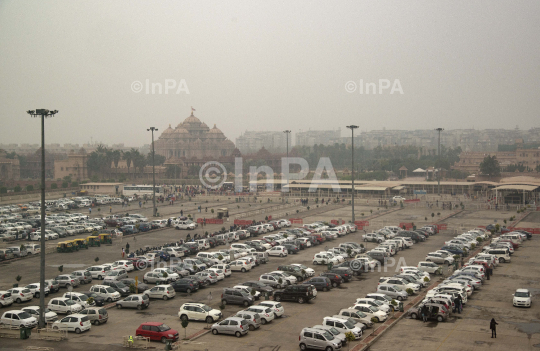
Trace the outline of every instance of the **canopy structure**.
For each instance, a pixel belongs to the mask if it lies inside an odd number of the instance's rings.
[[[532,191],[536,190],[539,186],[533,185],[529,185],[517,184],[515,185],[504,185],[494,188],[494,190],[509,190],[528,191]]]

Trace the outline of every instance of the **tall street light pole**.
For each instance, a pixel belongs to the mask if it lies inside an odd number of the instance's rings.
[[[355,125],[351,125],[349,126],[345,126],[350,129],[351,129],[352,145],[351,149],[352,153],[351,161],[352,163],[352,175],[351,179],[352,179],[352,207],[352,220],[353,224],[355,222],[354,201],[355,195],[354,180],[355,176],[354,169],[354,130],[358,128],[359,127]]]
[[[45,164],[45,133],[44,126],[45,128],[44,120],[48,117],[53,117],[59,112],[56,110],[38,109],[36,110],[28,110],[27,113],[32,117],[41,117],[41,210],[41,217],[40,224],[41,228],[40,247],[40,292],[39,296],[40,300],[39,305],[39,327],[43,328],[46,326],[44,313],[45,309],[45,230]]]
[[[437,128],[436,131],[438,131],[438,156],[439,166],[437,171],[438,183],[438,193],[439,197],[441,195],[440,188],[440,169],[441,163],[440,165],[441,160],[440,149],[440,141],[441,131],[445,130],[442,128]]]
[[[158,129],[154,127],[150,127],[147,131],[151,131],[152,133],[152,163],[153,183],[153,216],[155,217],[157,213],[156,205],[155,192],[155,158],[154,139],[154,131],[158,131]]]
[[[287,189],[288,189],[289,181],[288,177],[289,173],[289,159],[288,161],[289,155],[289,134],[292,132],[289,130],[285,130],[284,133],[286,133],[287,147],[287,168]],[[282,189],[283,187],[283,181],[282,183]],[[283,169],[282,172],[283,174]]]

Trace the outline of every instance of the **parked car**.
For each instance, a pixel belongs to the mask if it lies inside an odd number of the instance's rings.
[[[87,316],[90,323],[95,324],[93,325],[98,325],[106,323],[108,320],[108,314],[106,309],[102,307],[88,307],[79,312],[79,314]]]
[[[70,299],[65,297],[55,298],[51,299],[47,305],[48,309],[59,314],[64,314],[69,315],[73,313],[77,313],[83,310],[83,308],[81,305]]]
[[[29,306],[22,308],[22,310],[28,313],[34,317],[34,318],[39,319],[39,314],[40,310],[39,306]],[[47,308],[45,308],[44,313],[44,315],[46,323],[55,322],[53,321],[57,320],[58,316],[55,312],[51,311]]]
[[[144,292],[145,296],[146,294],[150,298],[167,300],[170,298],[174,298],[176,295],[174,288],[169,284],[165,285],[157,285],[154,287]]]
[[[132,295],[125,298],[116,302],[116,306],[118,309],[125,308],[135,308],[139,310],[141,310],[149,307],[150,303],[149,297],[147,295],[143,294],[135,294],[137,295]]]
[[[531,295],[528,289],[517,289],[515,293],[513,295],[513,306],[517,307],[519,306],[528,307],[530,308],[532,303],[531,300]]]
[[[249,329],[248,322],[243,319],[245,318],[235,317],[230,317],[220,322],[216,323],[212,325],[211,330],[214,335],[223,334],[229,334],[237,336],[235,337],[240,337],[247,334]]]
[[[90,288],[90,291],[95,293],[99,296],[105,299],[105,301],[109,302],[118,301],[121,297],[120,293],[111,287],[103,285],[95,285]]]
[[[179,334],[176,330],[172,329],[167,325],[163,323],[159,322],[145,322],[138,327],[136,331],[136,336],[143,336],[155,341],[160,341],[164,343],[168,340],[175,341],[179,339]]]
[[[201,303],[184,303],[180,308],[178,313],[178,317],[182,320],[193,320],[204,321],[207,323],[213,323],[217,321],[222,318],[222,314],[220,310],[213,309],[206,305]]]
[[[301,304],[312,300],[316,298],[316,289],[311,285],[291,285],[286,287],[282,290],[276,290],[274,293],[274,301],[278,302],[283,301],[295,301]]]
[[[429,311],[427,315],[428,320],[433,319],[437,320],[438,322],[442,322],[447,320],[449,315],[448,311],[442,304],[436,303],[421,303],[417,306],[413,307],[409,310],[409,316],[413,319],[418,319],[422,318],[422,308],[426,307]]]
[[[0,324],[5,325],[19,327],[32,328],[37,326],[38,320],[29,313],[22,310],[9,310],[4,313],[0,319]]]
[[[302,351],[310,349],[316,349],[328,351],[336,351],[341,349],[342,344],[341,340],[336,338],[330,331],[313,328],[303,328],[300,334],[299,339],[299,346]]]
[[[232,288],[224,288],[221,297],[221,301],[223,305],[229,304],[233,304],[242,305],[246,307],[252,305],[255,299],[252,295],[241,290]]]
[[[19,287],[10,289],[6,290],[11,294],[13,300],[17,303],[33,300],[31,299],[35,296],[34,295],[31,290],[22,287]]]
[[[254,312],[259,314],[261,319],[260,323],[264,325],[268,323],[269,323],[276,318],[276,316],[272,308],[265,306],[258,305],[254,305],[249,307],[246,311]]]

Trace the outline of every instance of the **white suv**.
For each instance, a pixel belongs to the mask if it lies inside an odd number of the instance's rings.
[[[90,292],[94,292],[95,293],[99,296],[103,298],[108,302],[117,301],[120,299],[120,293],[116,291],[111,287],[103,285],[95,285],[90,288]]]
[[[513,306],[519,307],[517,306],[531,307],[531,295],[528,289],[517,289],[515,293],[513,295]]]
[[[48,309],[59,314],[65,314],[69,315],[70,314],[79,312],[83,310],[83,306],[68,298],[60,297],[58,298],[54,298],[50,300],[47,306]]]
[[[178,317],[182,320],[195,320],[204,321],[209,324],[210,323],[214,323],[221,319],[222,315],[221,310],[213,309],[208,306],[204,304],[198,303],[184,303],[180,308],[178,313]]]

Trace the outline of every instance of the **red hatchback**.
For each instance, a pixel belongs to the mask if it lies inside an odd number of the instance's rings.
[[[160,322],[145,322],[140,325],[136,331],[136,336],[141,336],[150,338],[150,340],[160,341],[164,343],[168,340],[174,341],[178,340],[179,336],[178,332],[165,324]]]

